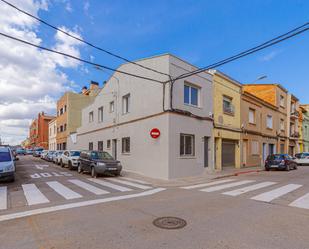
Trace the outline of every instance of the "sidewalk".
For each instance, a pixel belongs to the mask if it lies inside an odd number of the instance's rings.
[[[121,175],[125,177],[133,178],[138,180],[145,181],[154,185],[158,185],[164,187],[173,187],[189,185],[202,183],[222,178],[236,176],[244,174],[248,174],[257,173],[261,171],[265,171],[263,167],[248,167],[239,169],[231,168],[225,169],[222,171],[209,171],[204,173],[204,174],[197,176],[188,177],[169,180],[165,180],[152,178],[144,176],[134,172],[127,171],[123,171]]]

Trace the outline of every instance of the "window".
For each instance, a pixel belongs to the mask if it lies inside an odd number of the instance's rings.
[[[107,140],[107,149],[110,149],[111,147],[111,140]]]
[[[98,108],[98,122],[103,122],[103,107],[99,107],[101,108]]]
[[[60,115],[64,114],[63,113],[63,108],[61,108],[60,111]]]
[[[93,122],[94,118],[93,111],[89,112],[89,123]]]
[[[251,155],[259,155],[259,142],[254,140],[252,140],[251,143]]]
[[[103,151],[103,141],[98,141],[98,149],[99,151]]]
[[[52,135],[52,129],[50,127],[49,132],[49,134]]]
[[[186,134],[180,134],[180,155],[183,156],[194,156],[195,151],[195,142],[194,135]]]
[[[122,153],[130,153],[130,137],[125,137],[123,138],[122,139]]]
[[[280,119],[280,130],[283,131],[284,131],[285,127],[284,126],[284,119]]]
[[[286,106],[285,105],[284,101],[285,102],[284,100],[284,96],[280,95],[280,106],[282,107]]]
[[[271,115],[267,115],[266,124],[267,128],[272,129],[273,127],[273,120]]]
[[[255,124],[255,110],[251,108],[249,108],[249,123],[254,124]]]
[[[60,128],[60,132],[63,132],[63,126],[61,124]]]
[[[66,131],[67,127],[67,125],[65,123],[64,126],[63,130]]]
[[[191,86],[192,85],[184,85],[184,103],[187,104],[195,106],[198,106],[199,104],[199,88]]]
[[[90,142],[89,145],[89,150],[93,150],[93,142]]]
[[[232,98],[225,96],[223,96],[223,112],[229,114],[234,114],[234,108],[232,104]]]
[[[130,104],[130,94],[126,94],[128,95],[123,96],[122,101],[122,108],[123,114],[125,114],[129,112]]]
[[[114,112],[114,101],[111,101],[109,106],[109,110],[111,113]]]
[[[65,104],[64,108],[64,112],[68,111],[67,110],[67,106]]]

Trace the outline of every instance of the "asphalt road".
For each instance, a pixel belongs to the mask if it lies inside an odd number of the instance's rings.
[[[197,248],[201,249],[216,248],[232,249],[253,248],[309,249],[309,201],[307,197],[309,190],[309,166],[299,167],[297,171],[283,172],[263,172],[216,180],[215,183],[206,181],[199,185],[195,185],[164,188],[122,177],[112,178],[100,177],[99,180],[112,185],[105,186],[89,180],[90,176],[86,174],[80,175],[76,173],[31,157],[26,157],[19,160],[16,183],[0,183],[0,188],[7,187],[7,204],[5,209],[0,210],[0,249],[34,249],[93,248],[116,249],[120,248],[137,249],[180,248],[186,249]],[[175,216],[187,220],[187,226],[178,230],[167,230],[155,227],[152,223],[154,219],[163,216]]]

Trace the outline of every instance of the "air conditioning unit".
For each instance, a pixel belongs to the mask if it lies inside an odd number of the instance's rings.
[[[214,114],[211,112],[209,112],[209,117],[212,118],[214,117]]]

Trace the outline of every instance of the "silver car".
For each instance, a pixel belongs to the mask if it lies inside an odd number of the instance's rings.
[[[12,181],[16,180],[15,179],[15,166],[14,157],[9,147],[0,147],[0,179],[8,179]]]

